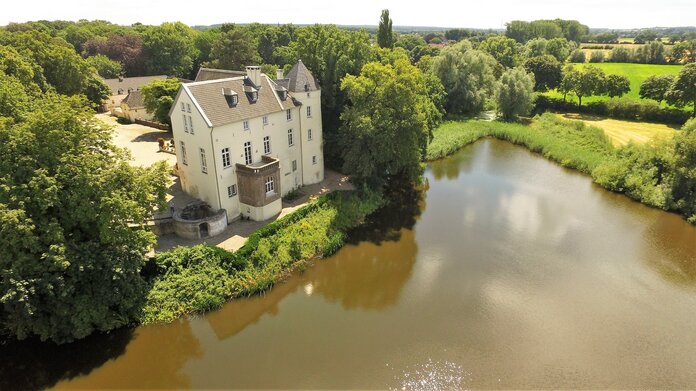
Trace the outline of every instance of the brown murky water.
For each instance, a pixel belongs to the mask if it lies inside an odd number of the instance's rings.
[[[591,180],[507,143],[485,139],[450,158],[430,165],[426,173],[431,187],[422,199],[406,199],[400,207],[384,213],[374,227],[355,234],[356,243],[283,283],[264,296],[238,301],[206,316],[169,325],[126,330],[57,349],[28,347],[2,365],[6,384],[32,389],[55,386],[59,389],[124,388],[378,388],[437,389],[480,388],[696,388],[696,229],[675,215],[648,208],[593,185]]]

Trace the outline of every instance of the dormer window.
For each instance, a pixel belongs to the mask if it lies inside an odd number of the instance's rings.
[[[258,99],[258,92],[253,92],[250,94],[250,98],[252,102],[256,102]]]
[[[229,107],[235,107],[238,103],[238,94],[230,88],[222,88],[222,93],[225,98],[227,102]]]

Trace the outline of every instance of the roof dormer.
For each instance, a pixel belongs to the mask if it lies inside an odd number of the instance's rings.
[[[252,86],[246,85],[244,85],[244,91],[249,99],[250,103],[256,103],[258,100],[258,89]]]
[[[237,93],[230,88],[222,88],[222,93],[226,100],[229,107],[236,107],[239,102],[239,97]]]

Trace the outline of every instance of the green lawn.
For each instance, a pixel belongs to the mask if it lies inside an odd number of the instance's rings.
[[[575,64],[576,67],[593,66],[598,67],[608,74],[615,74],[627,76],[631,83],[631,91],[625,96],[634,99],[640,99],[639,94],[640,86],[644,80],[653,75],[658,75],[667,74],[677,76],[682,67],[681,65],[664,65],[646,64],[624,63],[597,63],[591,64],[587,63],[585,64]],[[608,97],[601,96],[599,97],[589,97],[583,99],[583,104],[598,101],[607,100]],[[546,94],[549,96],[557,98],[563,98],[562,94],[554,91]]]

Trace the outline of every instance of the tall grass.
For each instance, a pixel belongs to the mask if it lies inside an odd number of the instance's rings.
[[[524,145],[532,151],[538,153],[567,167],[573,168],[588,174],[608,157],[612,154],[613,150],[610,140],[601,129],[588,126],[579,121],[567,121],[550,114],[545,114],[535,119],[530,125],[498,122],[488,122],[473,120],[446,123],[434,131],[434,138],[428,148],[426,156],[426,160],[435,160],[450,155],[461,148],[483,137],[493,137],[520,145]]]

